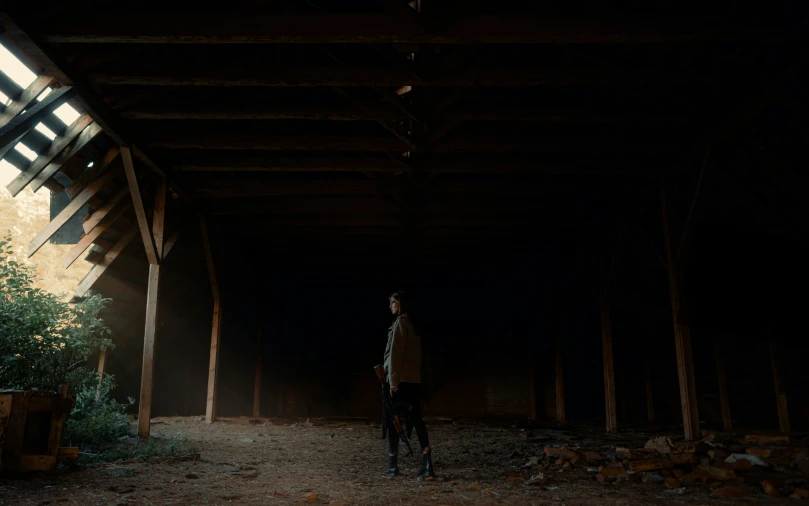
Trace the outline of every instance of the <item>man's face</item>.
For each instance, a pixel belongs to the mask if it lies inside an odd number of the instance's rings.
[[[389,307],[392,313],[392,314],[396,315],[400,314],[400,301],[397,300],[393,298],[389,298]]]

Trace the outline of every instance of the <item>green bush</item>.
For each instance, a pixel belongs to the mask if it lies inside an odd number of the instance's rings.
[[[119,403],[110,397],[110,391],[114,386],[112,377],[106,375],[102,382],[96,387],[87,388],[78,392],[76,396],[76,403],[65,425],[63,439],[66,445],[87,448],[101,448],[131,434],[131,422],[125,412],[128,406],[134,404],[134,399],[130,398],[128,404]]]
[[[111,301],[96,295],[92,296],[77,304],[71,305],[55,295],[34,287],[34,270],[11,259],[12,252],[10,237],[0,240],[0,388],[58,390],[61,385],[69,385],[74,393],[89,388],[96,380],[96,375],[87,365],[87,360],[93,351],[112,348],[111,331],[97,314]]]

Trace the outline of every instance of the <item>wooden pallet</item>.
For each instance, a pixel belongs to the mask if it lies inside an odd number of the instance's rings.
[[[60,445],[65,420],[75,404],[75,397],[67,395],[67,387],[63,387],[59,393],[44,391],[0,391],[0,471],[48,471],[54,469],[59,461],[77,460],[78,456],[78,448],[65,448]]]

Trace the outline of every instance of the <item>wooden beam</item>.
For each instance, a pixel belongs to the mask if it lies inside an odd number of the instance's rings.
[[[62,259],[63,266],[67,268],[75,262],[87,248],[89,248],[102,234],[108,230],[129,207],[129,202],[122,201],[128,193],[128,188],[124,188],[121,192],[112,199],[110,207],[106,206],[93,214],[103,214],[103,219],[79,240]]]
[[[686,311],[685,296],[682,292],[682,272],[678,270],[674,259],[669,228],[668,207],[666,196],[665,186],[661,190],[661,199],[666,257],[672,313],[682,412],[683,418],[685,439],[690,441],[694,440],[700,435],[698,410],[690,334],[690,328]]]
[[[30,243],[28,251],[28,257],[30,257],[35,253],[63,226],[92,198],[116,175],[112,170],[104,173],[89,185],[58,214]]]
[[[115,244],[104,256],[103,260],[97,266],[96,264],[79,284],[75,293],[77,297],[84,297],[88,290],[90,290],[94,284],[112,263],[123,251],[136,235],[138,232],[138,226],[132,226]]]
[[[151,262],[149,269],[146,305],[146,317],[144,333],[143,358],[142,364],[140,398],[138,417],[138,434],[141,439],[148,439],[150,435],[150,425],[154,369],[154,353],[157,330],[159,326],[158,317],[159,286],[160,280],[160,265]]]
[[[178,150],[245,150],[268,151],[360,151],[402,153],[406,151],[501,153],[567,153],[571,154],[628,153],[660,154],[675,153],[681,148],[675,143],[645,142],[636,139],[629,143],[624,139],[606,137],[584,137],[580,138],[560,137],[554,138],[546,136],[539,142],[536,137],[487,135],[465,135],[442,139],[429,146],[419,145],[414,148],[395,137],[361,136],[279,136],[275,134],[233,133],[208,134],[184,132],[152,132],[147,144],[154,147]]]
[[[70,152],[63,157],[56,163],[52,164],[55,160],[81,133],[93,120],[87,115],[83,115],[70,125],[64,135],[56,138],[44,153],[40,154],[31,164],[27,170],[23,171],[6,186],[8,190],[14,197],[18,194],[31,182],[38,178],[41,172],[47,168],[51,170],[51,175],[56,172],[61,165],[70,158]],[[42,183],[50,178],[50,174],[39,181]],[[86,139],[85,143],[90,140]]]
[[[534,366],[532,366],[529,372],[528,392],[529,398],[529,415],[531,420],[537,420],[537,409],[536,388],[535,381],[536,383],[535,370]]]
[[[7,153],[7,148],[14,145],[23,135],[33,128],[46,117],[76,94],[76,90],[71,86],[64,86],[52,92],[41,101],[28,109],[25,114],[19,115],[0,128],[0,149]]]
[[[674,260],[674,265],[680,265],[687,253],[688,249],[688,245],[693,234],[689,234],[700,192],[705,173],[710,161],[711,150],[710,148],[705,151],[695,189],[693,193],[691,202],[678,246]]]
[[[102,131],[101,127],[97,123],[92,123],[83,130],[74,143],[68,146],[50,163],[30,182],[31,189],[35,192],[41,188],[57,172],[76,154]]]
[[[163,260],[167,257],[177,242],[179,238],[179,230],[176,230],[166,239],[163,252]]]
[[[114,146],[107,151],[102,159],[91,168],[84,171],[74,183],[69,186],[65,190],[70,198],[74,198],[78,194],[101,173],[117,158],[120,153],[120,149],[118,146]]]
[[[214,298],[209,362],[206,409],[206,423],[213,423],[216,419],[218,395],[218,372],[220,344],[220,338],[222,319],[222,302],[220,297]]]
[[[610,309],[608,303],[602,302],[601,309],[602,345],[604,375],[606,426],[607,433],[617,433],[617,412],[615,392],[615,378],[613,358],[612,335],[611,330]]]
[[[653,385],[650,365],[647,359],[644,363],[644,375],[646,394],[647,416],[649,422],[653,423],[655,419],[654,401],[653,390]]]
[[[102,349],[100,352],[97,370],[98,378],[98,383],[95,398],[97,401],[100,399],[102,382],[104,377],[106,364],[107,354],[108,349]]]
[[[497,14],[472,14],[447,22],[441,29],[425,31],[412,16],[395,15],[391,12],[379,13],[293,12],[263,13],[253,12],[161,14],[159,18],[143,13],[99,13],[91,17],[77,15],[61,16],[38,22],[37,29],[47,43],[122,44],[146,43],[153,44],[267,44],[271,43],[468,44],[643,44],[700,42],[771,41],[799,40],[799,26],[783,22],[764,24],[733,22],[705,17],[639,16],[616,16],[593,18],[531,13]]]
[[[117,208],[117,204],[121,202],[128,195],[129,191],[128,186],[124,186],[113,196],[106,201],[91,214],[87,218],[82,225],[85,234],[89,234],[113,209]]]
[[[159,259],[154,238],[151,231],[142,199],[132,158],[130,148],[123,146],[120,149],[126,175],[135,210],[135,212],[145,249],[147,258],[150,264],[159,264]]]
[[[167,182],[165,177],[161,177],[157,185],[154,206],[152,226],[153,235],[155,242],[157,257],[161,260],[164,256],[164,244],[165,224],[166,200],[168,188],[167,187]]]
[[[243,105],[212,104],[205,106],[179,106],[175,105],[163,106],[148,106],[132,107],[120,112],[122,118],[137,120],[291,120],[340,121],[375,121],[380,120],[389,121],[409,119],[406,115],[396,108],[388,106],[344,106],[318,107],[309,105],[273,104],[257,104]]]
[[[0,117],[0,127],[7,125],[22,112],[31,106],[46,88],[53,85],[55,81],[54,77],[42,75],[36,78],[19,96],[6,106]]]
[[[213,423],[216,418],[218,383],[219,348],[222,318],[221,296],[217,279],[217,274],[206,221],[203,216],[199,214],[200,227],[205,255],[210,279],[213,299],[213,312],[211,336],[206,409],[206,423]]]
[[[787,398],[782,373],[777,358],[775,343],[771,339],[769,342],[769,352],[772,371],[774,388],[777,404],[777,408],[779,424],[779,430],[783,433],[790,433],[790,424],[788,411]]]
[[[723,430],[732,430],[732,422],[728,394],[726,374],[724,354],[719,341],[717,339],[714,343],[714,349],[716,364],[718,387],[720,401],[723,421]]]
[[[254,391],[252,412],[252,416],[256,418],[260,417],[261,384],[262,382],[262,337],[261,327],[260,325],[257,334],[257,342],[258,348],[257,350],[254,379]]]
[[[349,65],[304,67],[282,66],[248,68],[242,67],[221,67],[153,64],[145,65],[128,65],[89,73],[87,77],[90,83],[105,86],[171,86],[194,87],[373,87],[379,90],[404,86],[453,87],[523,87],[542,86],[565,87],[621,87],[640,88],[657,83],[671,83],[705,82],[708,76],[689,73],[654,70],[618,70],[606,68],[574,69],[552,69],[535,66],[525,67],[474,67],[451,70],[432,79],[419,80],[398,66],[378,67]],[[391,101],[396,96],[397,102],[401,99],[392,91]]]
[[[565,410],[564,382],[563,371],[563,365],[561,345],[561,340],[557,337],[555,348],[555,388],[556,410],[556,417],[558,422],[562,423],[566,423]]]

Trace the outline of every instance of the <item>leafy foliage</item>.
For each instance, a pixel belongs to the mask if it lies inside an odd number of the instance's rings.
[[[78,464],[83,465],[105,462],[111,462],[123,460],[148,460],[153,458],[174,457],[182,457],[199,454],[199,449],[185,438],[151,438],[147,440],[143,440],[133,437],[119,439],[117,444],[99,448],[98,453],[82,451]]]
[[[95,448],[105,446],[131,434],[131,423],[125,412],[128,406],[134,404],[134,399],[128,398],[128,404],[119,403],[110,397],[110,390],[114,387],[113,378],[107,374],[96,388],[86,388],[78,392],[76,396],[76,403],[65,425],[63,439],[68,446],[78,446],[84,448]]]
[[[26,389],[34,388],[56,390],[62,385],[68,384],[76,391],[86,388],[95,381],[95,374],[87,367],[86,360],[94,350],[112,348],[113,344],[109,336],[111,331],[97,314],[111,301],[96,295],[92,296],[77,304],[71,305],[55,295],[34,287],[35,278],[34,270],[13,260],[10,236],[0,241],[0,386],[5,388]]]

